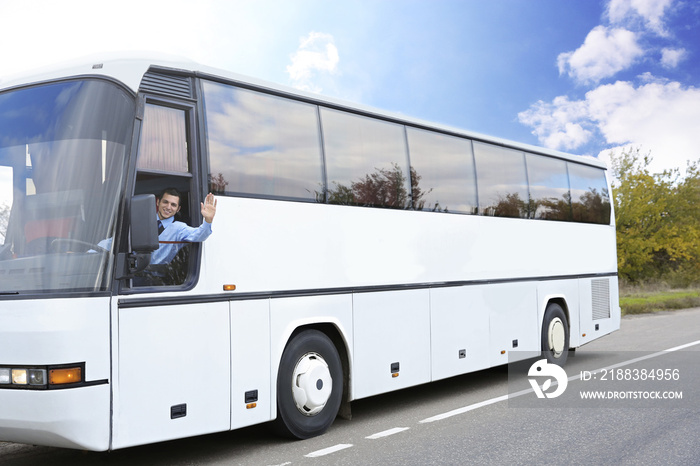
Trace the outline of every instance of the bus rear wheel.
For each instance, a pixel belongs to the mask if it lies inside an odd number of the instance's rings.
[[[326,431],[333,422],[339,410],[343,389],[343,374],[342,365],[338,352],[330,339],[322,332],[315,330],[305,330],[293,337],[286,347],[281,359],[277,380],[277,418],[274,425],[276,431],[282,435],[293,438],[304,439],[320,435]]]
[[[563,366],[567,359],[569,351],[569,328],[566,316],[561,306],[555,303],[550,303],[546,308],[543,321],[541,342],[542,356],[546,358],[547,362]]]

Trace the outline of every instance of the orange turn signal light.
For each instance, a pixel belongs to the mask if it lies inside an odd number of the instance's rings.
[[[71,367],[69,368],[53,369],[49,370],[49,385],[55,385],[70,384],[82,382],[82,371],[81,367]]]
[[[223,290],[226,291],[235,291],[236,289],[236,285],[234,284],[224,284],[223,286]]]

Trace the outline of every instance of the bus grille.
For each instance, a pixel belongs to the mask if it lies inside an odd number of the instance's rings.
[[[592,312],[593,320],[605,319],[610,317],[610,298],[609,279],[596,279],[591,281],[592,287]]]
[[[153,72],[147,72],[144,77],[140,85],[139,91],[189,99],[193,98],[191,78],[184,76],[180,76],[166,75]]]

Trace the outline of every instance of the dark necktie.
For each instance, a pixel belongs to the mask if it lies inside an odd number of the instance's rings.
[[[158,220],[158,235],[159,235],[163,232],[165,228],[160,220]]]

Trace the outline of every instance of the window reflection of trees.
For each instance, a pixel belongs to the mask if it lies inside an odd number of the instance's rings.
[[[357,205],[375,207],[408,208],[411,206],[408,160],[404,128],[402,125],[373,119],[330,109],[321,108],[321,116],[326,163],[328,202],[334,204]]]
[[[356,181],[351,182],[349,186],[335,182],[328,190],[327,196],[329,204],[365,206],[366,207],[408,208],[412,205],[417,210],[423,210],[425,206],[425,196],[427,192],[422,190],[419,185],[421,176],[416,173],[415,169],[411,167],[411,193],[407,188],[406,178],[399,164],[393,163],[391,169],[377,169],[373,172],[365,175]],[[322,193],[317,193],[317,199],[322,198]]]
[[[475,142],[474,147],[479,193],[479,214],[490,216],[529,218],[529,198],[524,153],[514,150],[488,144]]]
[[[542,197],[538,199],[531,199],[529,204],[530,218],[549,220],[569,221],[571,218],[571,208],[570,195],[568,190],[560,197]]]
[[[569,185],[567,169],[567,163],[562,160],[526,153],[526,159],[530,199],[529,204],[529,218],[549,220],[558,220],[567,221],[571,220]]]
[[[590,190],[582,194],[577,202],[572,202],[573,220],[577,222],[589,223],[606,224],[610,223],[611,208],[610,203],[609,193],[607,188],[602,188],[600,192],[595,188],[590,188]]]
[[[571,191],[572,211],[573,221],[577,222],[590,223],[609,224],[611,214],[610,197],[603,171],[592,167],[578,164],[568,163]]]
[[[508,194],[498,196],[498,202],[493,205],[489,205],[483,209],[484,215],[502,217],[527,218],[528,214],[528,203],[521,198],[519,193],[506,193]]]
[[[407,127],[406,131],[411,160],[412,174],[415,170],[417,178],[422,181],[425,188],[421,193],[423,197],[420,203],[414,203],[414,209],[421,210],[456,213],[477,214],[476,180],[471,140],[458,137],[411,127]]]
[[[283,199],[300,199],[332,204],[419,210],[507,217],[609,224],[611,208],[603,169],[581,164],[400,124],[213,83],[205,83],[207,124],[211,171],[209,178],[210,189],[217,194],[234,195],[238,194]]]
[[[229,182],[225,180],[224,174],[220,172],[215,176],[209,175],[209,181],[210,191],[215,194],[226,194],[226,186],[229,185]]]

